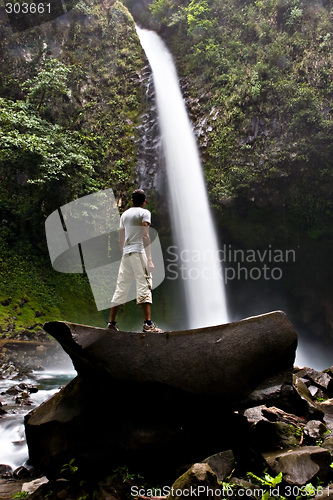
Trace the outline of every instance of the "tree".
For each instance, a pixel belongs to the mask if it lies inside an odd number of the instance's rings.
[[[33,78],[26,81],[22,86],[23,90],[27,90],[27,98],[28,102],[37,103],[37,111],[39,111],[46,98],[50,98],[59,95],[69,95],[69,89],[67,85],[68,77],[72,70],[69,66],[67,66],[56,59],[46,59],[43,64],[41,71]]]
[[[52,124],[42,119],[30,104],[20,101],[15,102],[0,98],[0,211],[14,239],[24,234],[28,234],[36,241],[40,240],[44,219],[54,210],[63,204],[98,189],[98,184],[95,178],[95,172],[89,149],[78,132],[69,131],[57,125]]]

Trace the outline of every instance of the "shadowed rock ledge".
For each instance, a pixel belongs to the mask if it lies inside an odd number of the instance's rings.
[[[228,448],[231,438],[234,445],[237,433],[242,440],[241,428],[247,425],[246,419],[235,412],[246,398],[250,400],[258,386],[277,386],[281,394],[281,387],[292,387],[292,371],[297,343],[296,333],[283,312],[278,311],[229,324],[193,330],[161,333],[113,332],[104,329],[62,322],[45,323],[44,329],[53,336],[71,357],[78,376],[58,393],[26,417],[25,424],[31,462],[50,477],[54,477],[64,464],[75,458],[80,470],[99,473],[124,464],[133,466],[145,473],[172,467],[176,468]],[[272,396],[272,391],[267,391],[268,398]]]

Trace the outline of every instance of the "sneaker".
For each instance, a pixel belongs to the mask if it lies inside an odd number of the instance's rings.
[[[143,326],[143,332],[151,332],[162,333],[163,331],[163,330],[159,328],[153,323],[152,322],[149,326],[147,323],[144,323]]]
[[[119,331],[119,329],[117,323],[112,323],[108,322],[107,328],[108,330]]]

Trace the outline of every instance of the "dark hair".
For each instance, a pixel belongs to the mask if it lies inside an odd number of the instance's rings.
[[[135,207],[139,207],[143,205],[146,199],[146,196],[143,190],[139,189],[136,189],[132,194],[132,198],[133,204]]]

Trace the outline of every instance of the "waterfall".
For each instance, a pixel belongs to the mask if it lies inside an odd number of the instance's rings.
[[[158,117],[164,152],[168,182],[171,218],[177,249],[177,256],[178,272],[183,281],[190,329],[226,323],[228,319],[222,272],[215,230],[212,219],[198,150],[190,121],[187,114],[184,100],[182,96],[173,59],[164,43],[156,33],[136,27],[137,32],[152,70],[156,97]]]

